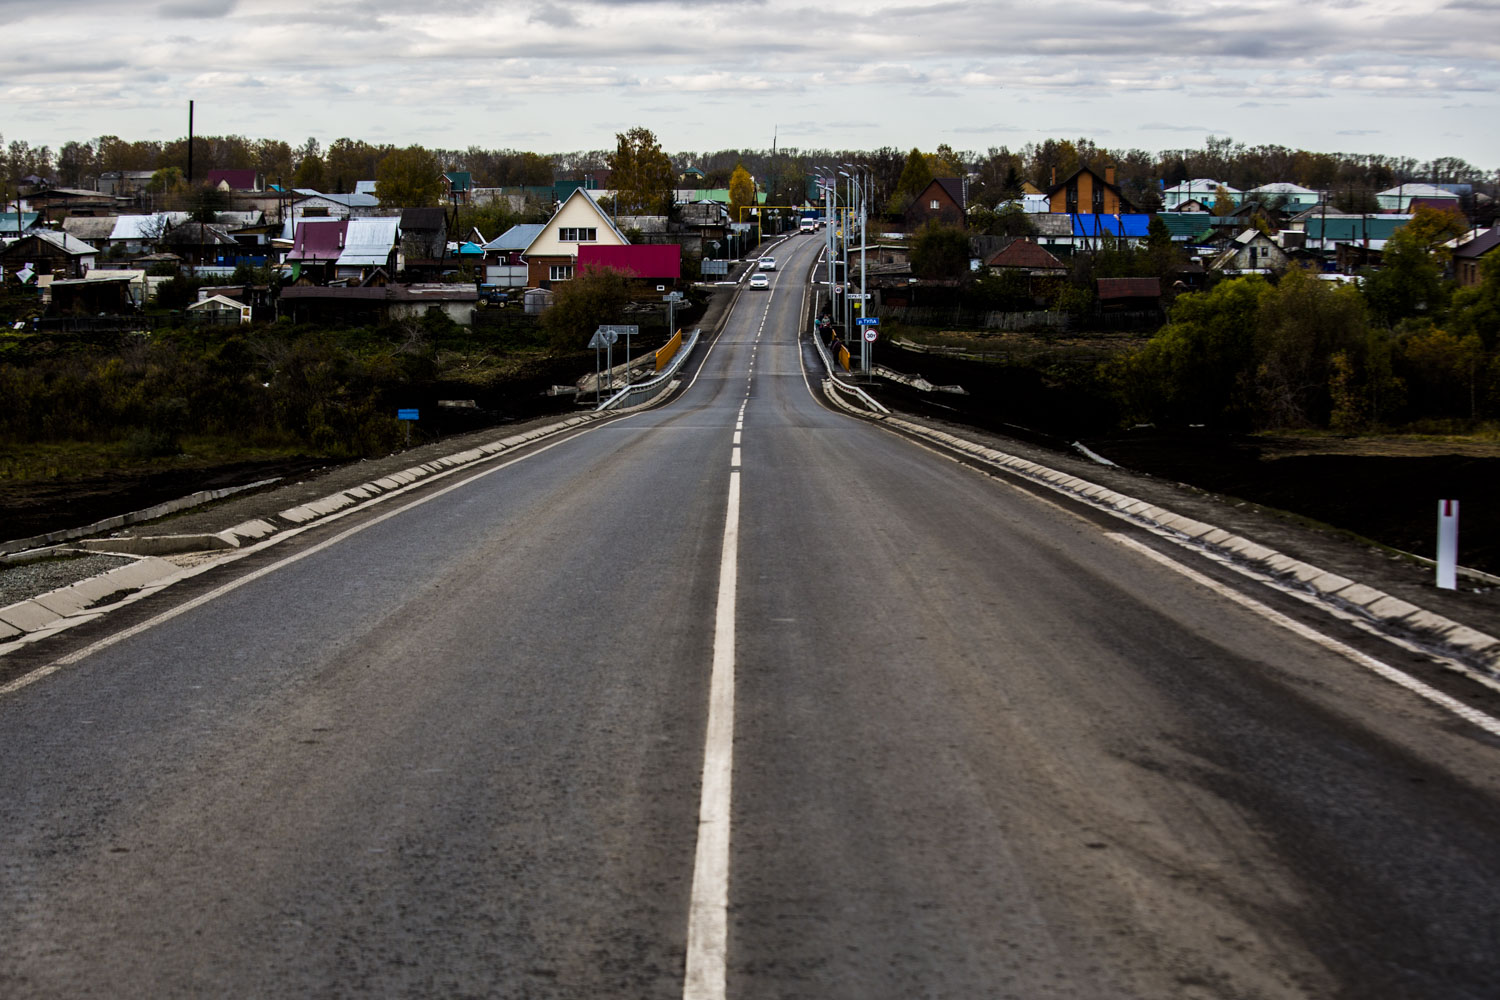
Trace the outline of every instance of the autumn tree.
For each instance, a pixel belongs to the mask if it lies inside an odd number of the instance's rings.
[[[392,151],[379,160],[375,171],[376,195],[382,206],[405,207],[419,207],[439,204],[444,190],[441,166],[435,154],[420,146],[413,145],[405,148]]]
[[[756,191],[753,178],[741,163],[736,166],[730,177],[729,186],[729,208],[731,222],[742,222],[740,209],[756,205]]]
[[[624,133],[616,134],[617,148],[607,159],[615,195],[616,213],[626,215],[649,214],[666,214],[672,204],[675,185],[675,174],[669,157],[662,150],[654,134],[646,128],[637,126]]]

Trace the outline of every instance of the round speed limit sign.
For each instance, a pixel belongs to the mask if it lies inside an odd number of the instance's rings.
[[[863,334],[864,340],[871,343],[876,341],[878,332],[878,328],[871,326],[864,328]]]

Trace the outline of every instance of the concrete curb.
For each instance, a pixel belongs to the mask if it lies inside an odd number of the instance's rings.
[[[0,542],[0,555],[27,552],[55,543],[63,542],[158,518],[220,499],[275,483],[280,478],[273,478],[241,486],[199,492],[137,511],[115,516],[81,527],[61,530],[27,538]]]
[[[294,527],[305,527],[322,518],[411,485],[436,474],[469,465],[568,430],[618,414],[589,412],[441,458],[281,511],[274,520],[252,519],[215,534],[151,536],[86,540],[71,548],[95,552],[136,556],[139,561],[0,609],[0,643],[51,633],[99,616],[93,606],[103,598],[170,582],[168,578],[184,573],[183,568],[158,556],[181,552],[239,548]],[[35,553],[39,555],[63,551],[65,547],[53,546]],[[192,498],[160,506],[173,508],[155,516],[185,508],[172,506]]]
[[[1241,564],[1248,564],[1281,583],[1308,592],[1339,609],[1356,612],[1385,629],[1437,649],[1493,678],[1500,676],[1500,639],[1423,609],[1398,598],[1278,552],[1213,525],[1192,519],[1073,476],[965,439],[896,417],[876,418],[907,435],[916,437],[987,464],[1041,483],[1084,502],[1174,534]],[[871,417],[839,399],[842,408]]]

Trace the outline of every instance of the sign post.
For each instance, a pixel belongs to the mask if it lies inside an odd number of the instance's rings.
[[[861,315],[856,320],[856,324],[862,328],[862,351],[861,358],[863,371],[867,376],[870,371],[870,347],[878,338],[879,317]]]
[[[403,423],[405,430],[405,444],[409,449],[411,438],[411,425],[419,419],[419,411],[415,408],[399,408],[397,415],[397,420]]]
[[[1437,575],[1436,586],[1441,589],[1456,590],[1457,547],[1459,500],[1439,500],[1438,508]]]

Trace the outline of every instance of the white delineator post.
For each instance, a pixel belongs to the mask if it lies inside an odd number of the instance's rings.
[[[1458,530],[1459,500],[1439,500],[1438,507],[1437,578],[1436,584],[1439,589],[1456,589],[1457,540]]]

